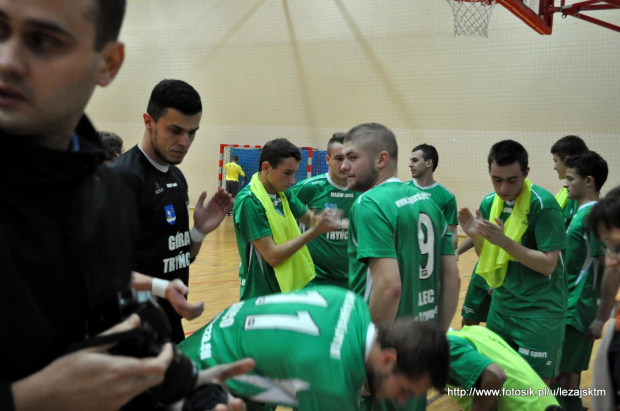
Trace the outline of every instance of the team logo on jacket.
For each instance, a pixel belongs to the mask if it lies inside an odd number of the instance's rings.
[[[165,206],[165,212],[166,220],[170,225],[174,225],[176,221],[176,215],[174,207],[174,205],[169,205]]]

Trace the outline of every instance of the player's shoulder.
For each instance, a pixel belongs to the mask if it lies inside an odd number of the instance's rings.
[[[447,196],[450,198],[455,198],[455,195],[446,187],[440,183],[438,182],[436,182],[437,188]]]
[[[551,208],[560,210],[560,207],[554,195],[550,192],[542,187],[532,184],[531,189],[531,206],[541,209],[541,210]]]

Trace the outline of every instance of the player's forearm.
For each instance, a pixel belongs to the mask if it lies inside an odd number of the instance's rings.
[[[611,268],[606,268],[603,277],[601,287],[601,301],[596,316],[596,320],[605,321],[609,319],[611,311],[615,302],[615,296],[620,286],[620,270],[616,267],[609,267]]]
[[[506,238],[505,244],[500,245],[504,250],[518,261],[527,267],[543,275],[549,276],[555,269],[559,255],[559,250],[548,252],[544,252],[528,248],[520,244],[509,238]]]
[[[455,257],[451,255],[445,255],[441,257],[439,298],[438,313],[438,322],[444,331],[448,330],[457,308],[460,289],[460,277]]]
[[[272,267],[278,266],[288,259],[305,245],[320,234],[313,226],[304,231],[301,235],[284,243],[278,245],[274,244],[266,250],[259,249],[262,255]]]
[[[131,287],[136,290],[141,291],[151,291],[152,287],[153,277],[134,271],[132,271]]]
[[[378,326],[388,325],[394,322],[398,308],[401,296],[401,289],[400,285],[394,286],[379,285],[379,287],[375,284],[372,291],[369,302],[369,309],[372,321]]]
[[[464,253],[470,249],[474,247],[474,242],[470,237],[466,237],[459,247],[458,246],[455,250],[455,254],[460,255]]]

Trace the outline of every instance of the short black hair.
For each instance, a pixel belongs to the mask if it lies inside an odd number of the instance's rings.
[[[438,165],[439,158],[438,153],[434,146],[425,143],[417,146],[412,149],[412,153],[413,152],[420,150],[422,151],[423,158],[426,162],[429,159],[433,161],[433,166],[432,171],[435,171]]]
[[[412,379],[417,379],[429,374],[433,385],[438,391],[445,387],[448,377],[450,361],[450,349],[445,333],[438,324],[430,322],[420,322],[411,317],[400,317],[391,325],[379,327],[377,337],[377,341],[381,349],[392,348],[396,350],[397,355],[396,372],[403,374]]]
[[[389,155],[391,161],[397,162],[398,152],[398,147],[395,134],[387,127],[378,123],[364,123],[354,127],[345,134],[344,141],[345,142],[357,140],[362,140],[362,144],[367,151],[371,156],[375,156],[382,151],[386,151]]]
[[[603,198],[596,202],[596,203],[592,208],[588,216],[588,227],[597,237],[601,238],[601,231],[608,231],[614,228],[620,228],[620,186],[613,189]]]
[[[100,52],[107,43],[118,40],[126,9],[126,0],[93,0],[93,6],[94,10],[87,12],[86,18],[93,21],[95,28],[95,40],[94,49]]]
[[[258,167],[259,171],[262,170],[262,165],[266,160],[273,168],[277,168],[281,162],[282,162],[287,158],[293,157],[297,162],[301,162],[301,153],[297,146],[296,146],[288,140],[284,138],[280,138],[269,141],[265,144],[261,150],[259,158],[259,163]]]
[[[574,169],[580,177],[585,178],[588,176],[592,176],[595,181],[596,192],[600,191],[607,179],[608,175],[608,166],[606,161],[596,152],[588,150],[579,154],[568,156],[564,162],[565,166],[568,168]]]
[[[335,144],[343,144],[346,133],[342,132],[337,132],[332,135],[332,136],[329,141],[327,147],[327,154],[331,156],[331,149],[334,143]]]
[[[122,154],[123,146],[123,141],[121,137],[117,134],[112,132],[106,131],[98,131],[98,135],[108,152],[108,159],[114,159],[118,155]]]
[[[182,80],[166,79],[158,83],[152,91],[147,108],[147,112],[156,122],[171,108],[178,110],[185,115],[192,115],[202,112],[201,98],[197,91],[190,85]]]
[[[551,154],[556,154],[560,159],[563,163],[567,156],[570,156],[578,154],[588,150],[586,143],[578,136],[572,135],[568,135],[557,140],[552,146],[550,150]]]
[[[239,159],[238,155],[233,155],[231,158],[232,161],[238,161],[238,157]]]
[[[490,169],[492,163],[494,162],[499,166],[506,166],[518,162],[523,173],[526,173],[528,166],[528,154],[525,148],[519,143],[513,140],[503,140],[494,144],[491,148],[488,155],[488,165]]]

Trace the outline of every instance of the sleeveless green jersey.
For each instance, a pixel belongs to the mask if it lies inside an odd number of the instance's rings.
[[[573,217],[567,231],[567,248],[564,255],[568,288],[568,312],[567,323],[585,335],[597,312],[601,290],[601,285],[604,267],[596,257],[604,255],[604,243],[599,239],[588,229],[587,218],[595,202],[591,202],[581,206]]]
[[[501,411],[528,410],[543,410],[552,405],[558,405],[557,400],[549,393],[548,388],[544,382],[525,360],[498,335],[485,327],[477,326],[465,326],[459,331],[448,331],[447,338],[450,344],[450,370],[448,379],[449,393],[454,400],[466,411],[472,409],[474,399],[473,388],[488,365],[495,363],[504,370],[507,378],[502,387],[503,391],[497,398],[496,410]],[[453,395],[459,387],[467,391],[460,391],[461,395]]]
[[[402,290],[400,302],[396,316],[415,316],[423,321],[436,321],[437,316],[440,281],[439,274],[441,255],[454,254],[452,238],[440,209],[431,199],[431,195],[408,184],[403,184],[398,178],[392,178],[362,194],[352,207],[350,215],[349,262],[349,288],[364,297],[368,302],[372,288],[372,277],[368,272],[368,258],[392,258],[397,259],[400,271]]]
[[[539,273],[516,261],[509,261],[504,283],[494,290],[492,299],[491,308],[502,314],[515,318],[563,318],[566,314],[566,308],[567,290],[563,259],[559,258],[552,275],[548,276]],[[527,248],[544,252],[566,249],[566,237],[561,210],[555,197],[546,190],[533,184],[528,221],[528,227],[521,240],[521,244]],[[488,219],[495,194],[494,192],[484,198],[480,207],[482,218]],[[511,213],[514,203],[505,202],[500,219],[505,222]]]
[[[234,223],[237,245],[241,262],[239,270],[240,292],[240,300],[281,292],[277,281],[273,267],[269,265],[252,243],[255,240],[271,235],[272,233],[264,208],[257,197],[252,193],[248,183],[237,195],[233,206]],[[284,193],[288,201],[291,211],[295,218],[303,217],[307,210],[304,204],[288,190]],[[277,211],[283,216],[282,202],[279,196],[270,196]]]
[[[432,195],[431,198],[439,207],[444,215],[448,225],[458,225],[457,214],[457,204],[455,195],[438,182],[436,182],[429,186],[420,186],[414,178],[412,180],[405,183],[411,185]]]
[[[349,217],[349,210],[359,193],[350,190],[346,187],[339,186],[332,181],[327,173],[301,181],[290,189],[310,210],[320,213],[327,209],[335,213],[341,213],[338,222],[339,229],[331,232],[320,235],[307,244],[309,250],[315,265],[316,276],[320,278],[333,279],[348,279],[348,257],[347,252]],[[300,229],[304,231],[306,227],[301,224]]]
[[[182,342],[178,347],[202,369],[231,362],[248,357],[255,359],[256,367],[251,373],[228,380],[227,385],[233,394],[258,402],[292,406],[304,411],[347,410],[357,409],[362,386],[366,377],[365,366],[366,355],[374,336],[374,329],[367,306],[355,293],[338,287],[318,286],[311,289],[283,294],[275,294],[242,301],[221,312],[216,318]]]

